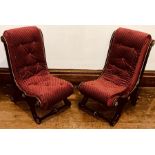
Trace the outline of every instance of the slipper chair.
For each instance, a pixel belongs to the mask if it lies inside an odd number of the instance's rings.
[[[63,109],[70,106],[71,104],[67,97],[73,93],[73,88],[72,84],[66,81],[59,78],[55,77],[49,73],[46,62],[44,45],[42,31],[38,28],[34,26],[30,27],[25,27],[7,30],[3,34],[1,38],[4,43],[8,59],[9,65],[12,75],[14,83],[17,89],[12,97],[14,101],[17,101],[19,96],[22,96],[27,102],[30,108],[33,117],[36,123],[40,124],[42,120],[49,116],[54,114]],[[44,110],[51,111],[40,117],[35,109],[39,107]],[[53,108],[55,104],[61,101],[62,99],[64,103],[60,108]]]
[[[101,74],[98,79],[92,81],[82,82],[79,86],[79,90],[84,96],[82,100],[79,104],[79,106],[81,109],[91,113],[100,118],[106,119],[113,127],[119,119],[124,106],[129,100],[135,105],[137,100],[139,83],[143,73],[148,57],[149,53],[154,42],[149,34],[137,31],[124,28],[118,28],[113,34],[111,39],[105,66]],[[113,107],[114,111],[111,118],[107,118],[104,111],[97,111],[87,106],[86,102],[89,98],[96,100],[103,105],[104,104],[107,110]]]

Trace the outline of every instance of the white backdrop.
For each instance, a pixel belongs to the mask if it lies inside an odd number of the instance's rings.
[[[45,44],[46,56],[47,61],[48,65],[49,68],[60,69],[101,69],[103,68],[107,53],[111,36],[114,30],[118,28],[120,26],[113,26],[115,25],[107,26],[55,26],[39,25],[37,26],[41,28],[43,32]],[[122,26],[120,27],[125,27],[146,32],[151,34],[154,39],[155,39],[155,26]],[[7,63],[6,54],[4,48],[4,46],[2,42],[0,42],[0,68],[6,68],[8,67]],[[155,70],[155,48],[153,48],[150,54],[150,55],[146,68],[146,70]],[[3,31],[11,28],[18,27],[20,26],[5,26],[1,25],[0,28],[0,35],[2,35]]]

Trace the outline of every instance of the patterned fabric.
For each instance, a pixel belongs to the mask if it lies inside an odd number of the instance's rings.
[[[7,45],[7,47],[11,68],[14,78],[16,84],[19,88],[21,90],[28,96],[31,96],[37,98],[40,102],[40,106],[43,108],[47,108],[51,105],[64,99],[70,95],[73,91],[73,86],[68,82],[64,80],[55,77],[51,75],[48,71],[45,55],[45,53],[43,39],[41,31],[36,27],[24,27],[22,28],[18,28],[5,31],[3,35],[5,41]]]
[[[128,96],[129,93],[133,90],[139,79],[143,65],[145,59],[148,52],[148,49],[152,40],[150,35],[149,34],[133,30],[122,28],[120,28],[115,31],[111,40],[111,42],[105,66],[101,76],[96,80],[83,83],[80,84],[79,89],[82,93],[93,98],[97,99],[102,102],[106,103],[109,107],[110,106],[114,105],[114,103],[119,97],[123,95]]]
[[[67,97],[73,92],[73,88],[71,84],[68,82],[64,80],[57,78],[46,72],[42,71],[40,73],[35,75],[36,76],[31,76],[31,77],[25,80],[20,80],[18,84],[19,84],[21,88],[27,92],[28,92],[28,95],[37,97],[41,102],[41,107],[47,109],[50,105],[58,102]]]

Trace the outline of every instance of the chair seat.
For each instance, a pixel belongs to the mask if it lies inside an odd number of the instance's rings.
[[[107,104],[107,106],[113,106],[114,101],[120,96],[117,95],[120,95],[126,88],[126,87],[122,85],[118,85],[102,77],[103,78],[99,78],[96,80],[90,81],[81,83],[79,87],[79,89],[81,92],[83,94],[87,96],[95,99],[98,100],[103,103]]]
[[[66,98],[70,95],[72,94],[73,90],[73,85],[68,82],[59,78],[55,77],[49,73],[43,74],[42,73],[31,77],[25,80],[20,81],[19,84],[21,88],[25,93],[25,94],[29,96],[36,97],[38,100],[39,98],[41,108],[47,109],[50,106]]]

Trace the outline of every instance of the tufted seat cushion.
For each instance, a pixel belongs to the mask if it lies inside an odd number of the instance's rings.
[[[80,84],[79,89],[82,93],[90,97],[97,99],[102,102],[107,104],[107,106],[111,106],[114,105],[115,101],[121,96],[128,96],[133,89],[134,89],[136,85],[139,81],[140,76],[144,63],[144,61],[149,51],[149,47],[152,41],[151,37],[149,34],[133,30],[122,28],[120,28],[115,31],[111,40],[111,42],[105,66],[101,76],[96,80],[92,81],[85,82]]]
[[[33,27],[25,27],[14,29],[8,30],[4,32],[3,37],[6,43],[8,51],[8,54],[10,65],[13,75],[15,82],[19,89],[25,93],[25,95],[29,96],[34,97],[40,101],[40,106],[43,108],[47,108],[51,105],[68,97],[73,91],[73,86],[68,82],[64,80],[55,77],[51,75],[50,74],[48,70],[45,56],[45,52],[42,34],[40,30],[36,27],[31,26]]]
[[[22,90],[25,90],[25,94],[29,96],[33,96],[37,97],[40,102],[40,106],[43,108],[47,109],[50,106],[48,105],[54,104],[69,96],[73,91],[73,89],[72,85],[68,82],[59,78],[57,78],[52,75],[48,73],[42,73],[44,72],[40,73],[27,79],[19,81],[20,88],[22,88]]]

